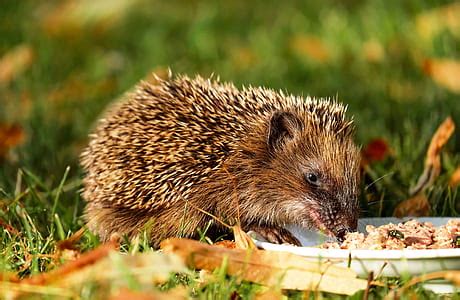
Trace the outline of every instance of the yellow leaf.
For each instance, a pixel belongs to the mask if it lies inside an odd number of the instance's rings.
[[[240,226],[233,226],[232,228],[234,235],[236,247],[240,249],[256,249],[257,247],[252,239],[247,233],[242,230]]]
[[[429,59],[425,61],[423,68],[426,74],[430,76],[437,84],[447,89],[452,92],[460,93],[460,61],[453,60],[447,59]]]
[[[310,59],[319,63],[327,63],[330,59],[330,53],[328,49],[322,40],[317,37],[310,35],[297,35],[292,38],[290,42],[290,47],[297,55],[309,58]]]
[[[415,21],[416,29],[419,35],[423,38],[428,40],[432,38],[443,30],[446,29],[450,30],[455,36],[460,36],[460,2],[450,4],[446,5],[439,8],[427,11],[417,16]]]
[[[460,165],[453,173],[450,178],[449,182],[449,186],[453,188],[458,187],[456,186],[460,185]]]
[[[362,50],[364,57],[367,61],[377,63],[375,62],[380,62],[384,59],[385,53],[385,51],[383,47],[379,41],[375,40],[369,40],[371,41],[366,41],[362,46]]]
[[[0,84],[7,84],[16,78],[32,64],[34,55],[32,48],[26,44],[22,44],[12,49],[3,56],[0,60]]]
[[[46,32],[53,35],[68,34],[73,35],[85,27],[90,27],[99,31],[103,31],[111,27],[124,17],[131,7],[138,1],[132,0],[69,0],[61,2],[49,12],[45,14],[42,20],[42,25]]]
[[[230,249],[209,245],[192,240],[175,238],[166,240],[160,244],[163,251],[178,254],[190,268],[212,270],[221,267],[223,260],[227,261],[226,274],[237,276],[242,279],[271,287],[278,287],[283,289],[323,291],[340,294],[350,295],[367,287],[367,280],[356,279],[356,274],[350,269],[340,267],[318,261],[310,261],[303,257],[288,253],[253,249]]]

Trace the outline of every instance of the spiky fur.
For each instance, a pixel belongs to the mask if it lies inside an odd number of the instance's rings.
[[[353,130],[352,121],[345,119],[346,107],[336,101],[297,97],[268,89],[250,87],[239,90],[230,84],[197,77],[193,79],[180,76],[153,84],[141,82],[136,89],[106,113],[91,136],[89,145],[82,154],[81,162],[86,173],[83,196],[87,203],[86,214],[89,226],[105,240],[114,232],[134,235],[148,223],[151,227],[152,243],[157,245],[163,238],[180,234],[187,236],[195,235],[197,227],[203,228],[210,218],[195,207],[209,212],[228,222],[240,221],[242,225],[282,226],[289,223],[328,228],[334,223],[356,218],[357,205],[352,198],[357,194],[359,154],[351,139]],[[267,148],[267,137],[270,117],[277,111],[291,112],[303,123],[302,130],[278,152],[272,154]],[[325,193],[341,204],[322,205],[320,201],[329,201],[324,194],[317,196],[305,184],[301,171],[314,165],[327,172],[328,184],[332,187]],[[327,219],[323,214],[331,215]]]

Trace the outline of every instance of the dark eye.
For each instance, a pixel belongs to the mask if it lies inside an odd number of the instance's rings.
[[[318,176],[314,173],[307,173],[305,176],[306,180],[309,184],[316,185],[318,185],[319,184],[319,180]]]

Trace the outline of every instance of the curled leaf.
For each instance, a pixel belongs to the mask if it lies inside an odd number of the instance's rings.
[[[233,231],[235,240],[236,248],[243,249],[255,249],[257,248],[254,242],[250,236],[245,232],[242,230],[240,226],[234,226],[232,227]]]
[[[450,137],[453,133],[455,129],[455,125],[450,116],[444,120],[444,121],[438,128],[432,138],[429,146],[427,152],[425,162],[425,166],[424,170],[422,174],[419,178],[417,184],[410,190],[410,194],[414,195],[418,193],[428,187],[432,185],[435,179],[439,176],[441,169],[441,164],[440,153],[443,147],[447,142]]]

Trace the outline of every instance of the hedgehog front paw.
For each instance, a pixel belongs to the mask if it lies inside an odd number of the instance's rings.
[[[280,244],[292,244],[297,246],[301,246],[301,244],[297,238],[293,236],[291,232],[284,228],[280,227],[275,227],[253,226],[249,226],[246,231],[253,231],[260,235],[266,240],[271,243]]]

